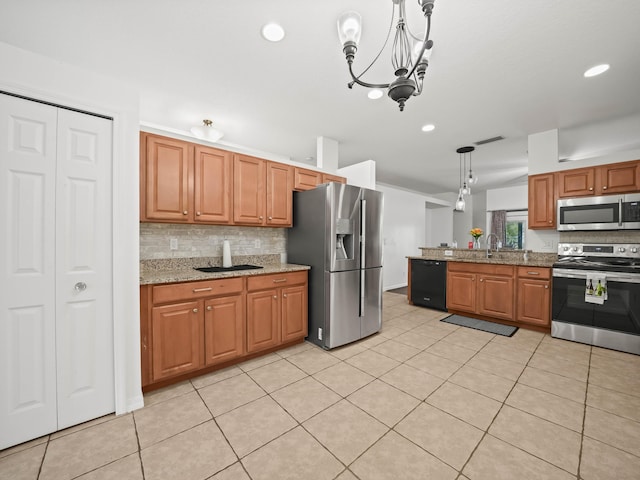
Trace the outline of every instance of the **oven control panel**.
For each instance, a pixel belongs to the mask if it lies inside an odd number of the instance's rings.
[[[558,255],[563,256],[605,257],[617,257],[636,258],[640,259],[640,244],[585,244],[563,243],[558,243]]]

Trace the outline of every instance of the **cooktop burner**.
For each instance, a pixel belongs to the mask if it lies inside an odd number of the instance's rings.
[[[559,244],[558,249],[559,257],[557,262],[553,266],[556,268],[562,268],[636,273],[640,273],[640,245],[636,244]]]

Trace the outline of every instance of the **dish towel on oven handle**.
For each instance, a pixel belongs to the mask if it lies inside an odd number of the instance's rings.
[[[598,304],[602,305],[608,297],[606,280],[606,276],[602,274],[587,274],[585,289],[585,302],[590,303]]]

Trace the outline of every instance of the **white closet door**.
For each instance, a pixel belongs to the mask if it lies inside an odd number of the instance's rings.
[[[55,341],[55,220],[56,119],[57,110],[52,107],[0,94],[0,434],[0,449],[55,431],[57,426]]]
[[[0,94],[0,293],[0,449],[113,412],[115,408],[112,302],[112,188],[111,169],[112,121]]]
[[[112,121],[67,110],[59,109],[58,118],[56,236],[57,253],[56,258],[56,330],[58,413],[58,430],[115,411],[114,384],[112,298],[111,169]]]

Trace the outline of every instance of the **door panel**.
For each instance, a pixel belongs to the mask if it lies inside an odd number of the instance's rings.
[[[362,306],[364,307],[361,313],[361,337],[366,337],[381,330],[382,322],[382,266],[378,268],[364,269],[364,284],[360,287],[363,291],[363,299]]]
[[[0,384],[5,391],[0,397],[0,449],[46,434],[56,429],[55,294],[55,259],[53,246],[55,242],[55,222],[56,110],[48,106],[0,94],[0,204],[0,341]]]
[[[383,211],[383,193],[366,189],[362,189],[362,208],[364,236],[363,240],[365,245],[364,253],[364,257],[361,261],[361,268],[368,268],[381,267],[383,264],[382,231]]]
[[[285,342],[299,338],[307,337],[308,323],[307,285],[305,285],[283,288],[282,293],[282,314],[281,341]]]
[[[329,340],[324,342],[329,349],[352,342],[361,338],[361,319],[359,315],[359,291],[360,271],[354,270],[343,272],[325,272],[326,291],[330,294],[325,298],[326,305],[325,310],[329,315],[329,319],[324,324],[329,326],[329,332],[324,332],[325,338],[328,334]]]
[[[57,313],[58,417],[58,428],[61,429],[114,411],[113,328],[112,318],[111,229],[111,121],[66,110],[59,110],[58,127],[56,235],[57,252],[56,261]]]
[[[204,322],[205,336],[205,365],[211,365],[223,362],[238,357],[244,353],[244,295],[236,295],[236,296],[216,298],[206,301]]]
[[[232,154],[221,150],[197,146],[195,146],[195,171],[194,180],[195,210],[194,221],[201,222],[231,223],[232,219]]]

